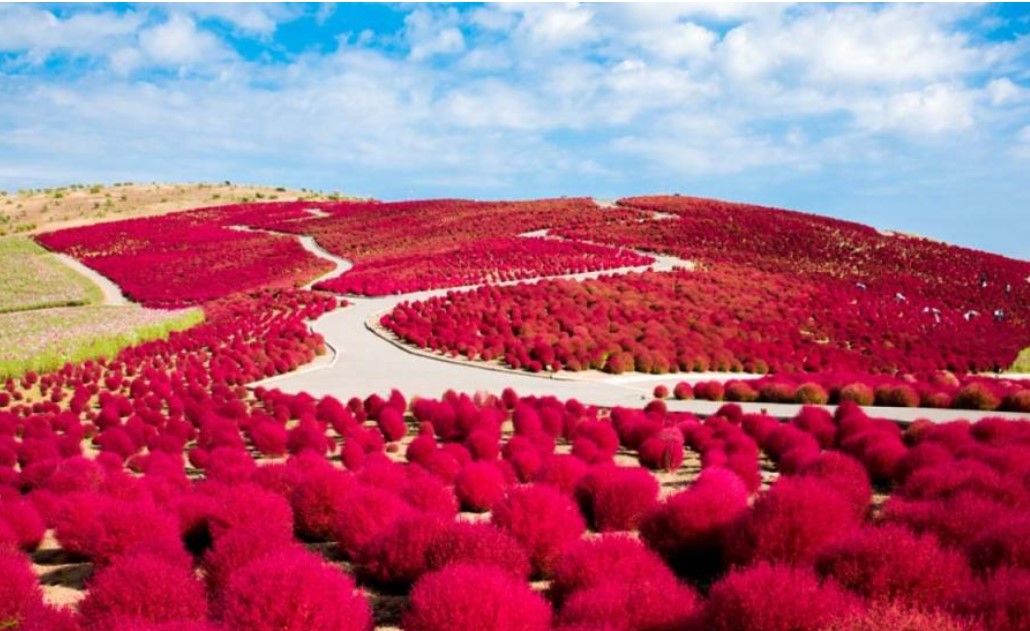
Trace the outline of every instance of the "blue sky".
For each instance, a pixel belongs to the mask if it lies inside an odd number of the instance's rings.
[[[342,191],[389,199],[438,196],[497,198],[678,192],[764,203],[838,216],[1030,259],[1030,8],[1022,5],[168,5],[0,5],[0,189],[92,182],[226,180]]]

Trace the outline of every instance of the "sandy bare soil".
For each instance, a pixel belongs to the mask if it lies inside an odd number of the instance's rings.
[[[72,185],[65,187],[0,192],[0,234],[32,233],[127,218],[158,215],[200,207],[259,201],[287,201],[303,199],[325,199],[341,197],[336,193],[327,193],[270,186],[256,186],[224,183],[186,183],[182,184],[128,183],[109,185]]]

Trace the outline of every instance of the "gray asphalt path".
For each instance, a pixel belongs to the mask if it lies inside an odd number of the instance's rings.
[[[375,392],[385,394],[395,387],[408,396],[439,396],[448,389],[464,392],[486,391],[499,394],[505,387],[512,387],[521,395],[552,395],[562,399],[575,398],[585,403],[602,406],[642,406],[650,400],[654,386],[661,383],[671,386],[682,380],[690,382],[712,379],[724,380],[742,376],[734,373],[698,373],[678,375],[609,375],[595,371],[549,375],[497,369],[467,362],[451,361],[398,343],[366,325],[401,302],[426,299],[456,290],[452,288],[376,298],[348,298],[352,305],[329,313],[310,324],[313,330],[323,335],[334,351],[332,356],[293,373],[279,376],[254,384],[294,393],[305,392],[315,396],[331,395],[345,399],[355,395],[362,396]],[[910,421],[922,418],[940,422],[963,418],[973,420],[987,416],[1030,419],[1027,414],[926,409],[884,408],[867,408],[869,415],[901,421]],[[721,403],[705,401],[666,401],[671,410],[710,414],[717,410]],[[763,411],[781,417],[793,416],[802,407],[798,405],[754,403],[741,405],[749,412]],[[660,257],[654,268],[689,267],[689,261]],[[630,269],[572,275],[566,278],[584,279],[642,269]],[[302,240],[303,246],[314,254],[328,258],[316,242]],[[345,260],[331,257],[339,265],[350,265]]]

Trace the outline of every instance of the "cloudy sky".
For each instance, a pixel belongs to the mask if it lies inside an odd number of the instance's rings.
[[[998,5],[652,5],[92,5],[0,5],[0,189],[92,182],[222,180],[334,190],[389,199],[436,196],[495,198],[678,192],[757,202],[845,217],[1030,259],[1030,8]]]

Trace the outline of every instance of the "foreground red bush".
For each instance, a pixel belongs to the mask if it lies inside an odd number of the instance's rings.
[[[369,631],[372,627],[372,619],[368,604],[363,596],[358,593],[352,580],[338,569],[327,565],[319,558],[304,552],[285,551],[267,555],[243,567],[232,576],[224,591],[218,608],[222,622],[227,631],[278,631],[284,629],[304,629],[308,631]]]
[[[43,604],[42,592],[27,557],[18,553],[0,550],[0,589],[0,628],[22,629],[28,617],[32,616]]]
[[[632,585],[648,581],[665,582],[662,584],[674,584],[675,580],[670,571],[659,556],[646,548],[637,540],[622,534],[604,534],[599,537],[572,542],[563,549],[555,564],[550,590],[551,597],[559,604],[575,592],[609,582]]]
[[[505,497],[493,507],[491,518],[492,523],[512,534],[528,551],[534,570],[543,577],[549,575],[561,549],[564,545],[580,537],[585,529],[585,523],[582,515],[572,500],[546,485],[529,485],[510,489]]]
[[[706,469],[691,487],[672,496],[646,513],[640,527],[641,537],[646,544],[664,557],[670,565],[683,575],[698,579],[712,578],[727,567],[726,547],[731,530],[748,509],[748,494],[742,482],[733,474],[723,469]]]
[[[511,534],[488,523],[476,523],[456,522],[450,524],[431,541],[425,553],[427,567],[436,571],[453,564],[462,564],[487,565],[499,568],[521,579],[529,578],[532,569],[526,549]]]
[[[862,528],[824,548],[817,556],[815,566],[820,575],[831,577],[845,587],[868,599],[897,601],[918,608],[935,608],[943,606],[971,587],[970,573],[963,556],[955,551],[942,548],[934,538],[915,534],[903,528],[892,526],[877,528]]]
[[[407,631],[452,631],[458,629],[491,629],[497,631],[546,631],[550,629],[551,611],[547,603],[524,583],[513,578],[510,574],[489,566],[457,564],[426,575],[416,583],[411,593],[409,609],[404,615],[403,628]]]
[[[580,481],[576,494],[584,513],[588,516],[595,529],[601,532],[636,530],[644,514],[656,504],[659,490],[658,481],[645,469],[602,465],[595,467]]]
[[[185,569],[150,555],[131,555],[118,558],[117,562],[98,572],[89,583],[87,593],[78,608],[84,627],[98,630],[105,629],[117,618],[132,617],[152,623],[203,621],[207,613],[207,602],[202,584]]]
[[[715,631],[821,631],[858,608],[857,602],[833,582],[821,582],[811,570],[763,563],[755,566],[734,571],[712,586],[704,612],[704,628]]]
[[[846,535],[859,524],[859,519],[852,506],[842,495],[825,483],[809,477],[788,478],[782,477],[770,489],[757,500],[730,537],[729,552],[732,558],[741,562],[758,561],[782,562],[803,565],[811,561],[822,546]]]

